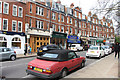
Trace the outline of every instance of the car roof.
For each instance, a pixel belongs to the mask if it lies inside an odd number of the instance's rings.
[[[46,52],[55,54],[57,53],[60,54],[64,54],[70,52],[75,52],[71,50],[67,50],[63,49],[64,50],[50,50]]]
[[[101,47],[99,46],[90,46],[93,47]]]
[[[68,54],[69,52],[75,52],[71,50],[51,50],[46,52],[46,53],[58,54],[58,58],[57,59],[54,59],[54,60],[57,60],[57,61],[64,61],[65,60],[68,59]],[[48,58],[48,60],[51,60],[51,59]],[[53,59],[52,60],[53,60]]]

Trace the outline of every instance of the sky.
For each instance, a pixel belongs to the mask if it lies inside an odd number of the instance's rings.
[[[84,14],[88,15],[88,11],[89,12],[91,8],[95,6],[97,2],[97,0],[61,0],[61,2],[64,6],[65,5],[69,7],[71,3],[74,3],[75,8],[76,6],[80,6],[82,9],[83,14]],[[55,0],[53,1],[58,1],[56,0]]]

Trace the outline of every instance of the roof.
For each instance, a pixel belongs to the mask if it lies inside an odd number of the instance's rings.
[[[55,61],[64,61],[68,60],[68,53],[72,51],[73,52],[75,51],[69,50],[51,50],[44,53],[47,53],[58,54],[58,57],[53,59],[49,58],[45,58],[41,57],[43,59]]]

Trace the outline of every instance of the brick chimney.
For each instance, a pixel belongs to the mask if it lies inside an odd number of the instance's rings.
[[[61,4],[61,1],[59,0],[57,0],[57,3]]]
[[[70,6],[70,8],[73,8],[74,7],[74,3],[73,2]]]

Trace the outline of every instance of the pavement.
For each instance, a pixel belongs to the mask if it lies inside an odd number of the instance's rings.
[[[16,54],[16,58],[24,58],[33,57],[37,56],[37,53],[28,54],[28,52],[26,55],[22,54]]]
[[[114,58],[114,53],[101,59],[83,68],[78,71],[71,74],[64,78],[118,78],[119,74],[118,76],[118,71],[120,74],[120,70],[118,68],[118,58]],[[120,65],[119,66],[120,68]]]

